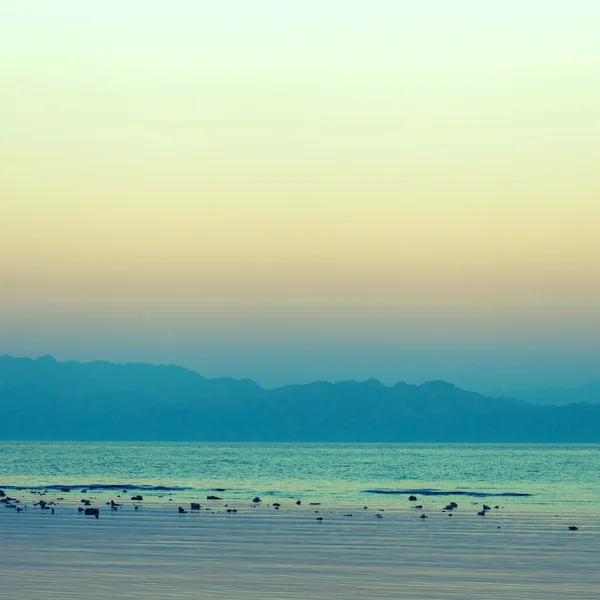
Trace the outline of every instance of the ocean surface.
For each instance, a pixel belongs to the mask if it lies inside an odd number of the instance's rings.
[[[97,494],[114,495],[117,490],[142,490],[146,499],[201,500],[213,493],[232,500],[249,499],[257,495],[265,500],[296,499],[342,505],[359,505],[373,503],[386,507],[405,506],[408,494],[438,498],[442,502],[458,496],[473,502],[510,503],[512,508],[557,510],[561,508],[600,512],[600,445],[369,444],[191,443],[82,443],[0,442],[0,489],[39,489],[58,490],[67,486],[73,491],[93,488]]]

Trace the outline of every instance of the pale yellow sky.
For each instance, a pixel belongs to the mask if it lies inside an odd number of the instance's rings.
[[[107,321],[123,332],[143,314],[149,328],[139,346],[148,360],[165,360],[146,351],[169,331],[188,330],[243,347],[251,330],[284,347],[313,332],[312,339],[331,345],[350,333],[354,344],[408,338],[441,347],[454,335],[492,348],[501,330],[504,347],[548,349],[549,330],[554,344],[581,339],[581,353],[589,352],[588,336],[600,333],[600,35],[600,3],[585,0],[420,2],[337,0],[294,2],[192,1],[0,1],[0,68],[3,80],[0,107],[0,331],[6,352],[93,353],[93,341]],[[224,360],[209,367],[217,374],[248,375],[275,381],[266,367],[249,373],[237,357],[229,366]],[[203,370],[203,351],[168,356]],[[97,349],[109,358],[120,356],[118,334],[113,347],[103,342]],[[74,339],[73,328],[89,332],[86,352]],[[264,362],[281,351],[264,344]],[[282,379],[294,379],[294,367],[282,366]],[[519,323],[507,339],[501,323]],[[412,377],[386,368],[383,378]],[[429,330],[434,321],[439,340]]]

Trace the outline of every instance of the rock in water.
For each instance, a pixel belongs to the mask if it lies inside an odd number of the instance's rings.
[[[410,496],[409,496],[408,500],[412,502],[415,501],[419,500],[418,499],[416,496],[412,495]]]
[[[181,514],[182,514],[186,513],[185,509],[183,507],[179,506],[178,508],[178,512]]]
[[[577,531],[579,528],[576,526],[570,526],[567,528],[571,531]]]
[[[253,503],[260,503],[261,501],[262,500],[258,497],[256,497],[253,499]]]
[[[99,518],[99,509],[97,508],[87,508],[84,510],[84,514],[88,516],[94,516],[95,518]]]

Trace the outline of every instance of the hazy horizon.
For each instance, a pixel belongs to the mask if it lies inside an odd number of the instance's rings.
[[[3,73],[0,249],[0,354],[52,355],[59,359],[180,364],[209,376],[248,377],[267,387],[293,382],[376,378],[385,383],[442,379],[477,391],[577,384],[599,379],[600,325],[600,177],[600,35],[600,4],[589,0],[420,2],[339,0],[278,3],[270,1],[76,2],[72,0],[0,2],[0,67]]]

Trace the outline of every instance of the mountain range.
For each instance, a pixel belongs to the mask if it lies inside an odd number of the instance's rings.
[[[521,399],[493,398],[461,389],[444,381],[432,381],[417,386],[401,382],[389,387],[374,379],[333,383],[323,381],[265,389],[251,380],[223,378],[208,379],[195,372],[173,365],[59,362],[48,356],[36,359],[2,356],[0,360],[0,440],[176,441],[387,442],[600,442],[600,405],[582,401],[561,406],[532,404]]]

